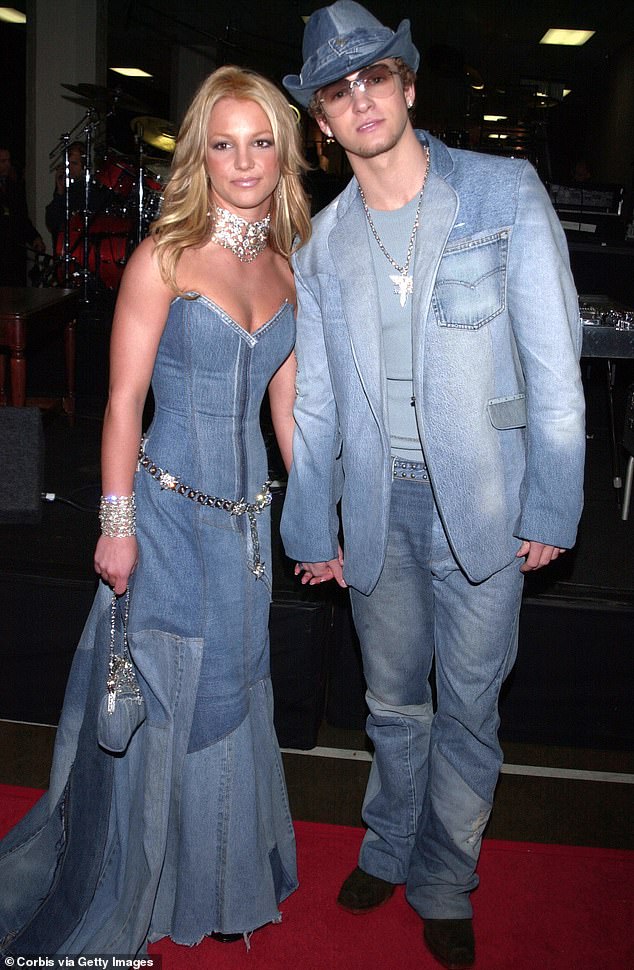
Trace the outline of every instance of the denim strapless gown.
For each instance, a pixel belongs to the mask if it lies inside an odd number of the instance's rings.
[[[100,586],[73,663],[58,731],[49,791],[0,844],[0,952],[8,954],[97,953],[138,953],[163,935],[190,946],[212,932],[245,933],[279,918],[278,903],[296,888],[295,844],[278,746],[273,727],[267,622],[271,595],[269,510],[257,515],[257,535],[266,572],[258,580],[250,568],[255,550],[247,516],[202,506],[167,488],[141,468],[135,481],[140,559],[131,584],[129,640],[148,715],[121,757],[105,753],[96,741],[96,710],[105,691],[110,590]],[[252,502],[269,475],[259,421],[260,405],[270,378],[293,349],[295,316],[287,303],[252,335],[205,297],[173,300],[153,371],[155,416],[146,436],[145,455],[191,488],[222,498]]]

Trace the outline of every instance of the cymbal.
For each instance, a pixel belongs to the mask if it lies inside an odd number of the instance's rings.
[[[134,132],[139,134],[140,139],[155,148],[172,154],[175,148],[177,131],[176,126],[168,120],[147,116],[139,116],[131,120],[131,127]]]
[[[143,165],[149,172],[153,172],[158,175],[162,176],[169,174],[171,166],[171,159],[155,157],[143,154],[142,159]]]
[[[103,109],[106,107],[103,105],[96,105],[94,101],[90,99],[78,97],[72,97],[68,95],[62,95],[63,99],[75,104],[88,108],[99,108]]]
[[[125,108],[132,111],[142,111],[146,109],[146,105],[137,99],[125,93],[119,88],[111,89],[98,85],[86,83],[82,83],[75,85],[63,83],[61,86],[84,99],[89,106],[98,103],[109,106],[115,106]]]

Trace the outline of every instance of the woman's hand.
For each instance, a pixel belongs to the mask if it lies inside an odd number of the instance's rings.
[[[112,587],[115,594],[120,595],[124,593],[128,585],[129,577],[134,570],[138,561],[138,548],[137,541],[135,536],[115,538],[102,535],[98,540],[94,556],[94,565],[97,573],[105,583]]]
[[[294,570],[294,574],[301,577],[301,581],[302,585],[315,585],[334,579],[340,587],[347,588],[347,584],[343,577],[344,555],[340,545],[339,544],[337,558],[326,562],[321,562],[309,563],[305,562],[297,563]]]

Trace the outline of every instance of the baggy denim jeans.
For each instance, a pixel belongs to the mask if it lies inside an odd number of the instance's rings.
[[[489,816],[502,759],[497,733],[499,724],[498,705],[499,690],[515,659],[523,580],[518,559],[480,584],[471,584],[459,568],[446,537],[423,463],[395,462],[387,555],[378,584],[369,596],[351,589],[352,610],[362,652],[369,711],[366,730],[376,749],[362,810],[367,829],[358,860],[362,869],[392,883],[406,883],[407,900],[423,918],[465,918],[471,916],[470,892],[479,884],[476,869],[483,831]],[[435,709],[429,679],[434,659],[436,692]]]

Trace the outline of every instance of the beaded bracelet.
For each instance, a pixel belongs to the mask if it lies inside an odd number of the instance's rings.
[[[117,538],[133,536],[136,534],[135,517],[136,509],[134,492],[128,496],[119,496],[115,495],[101,496],[99,512],[99,518],[101,526],[101,531],[104,536]]]

